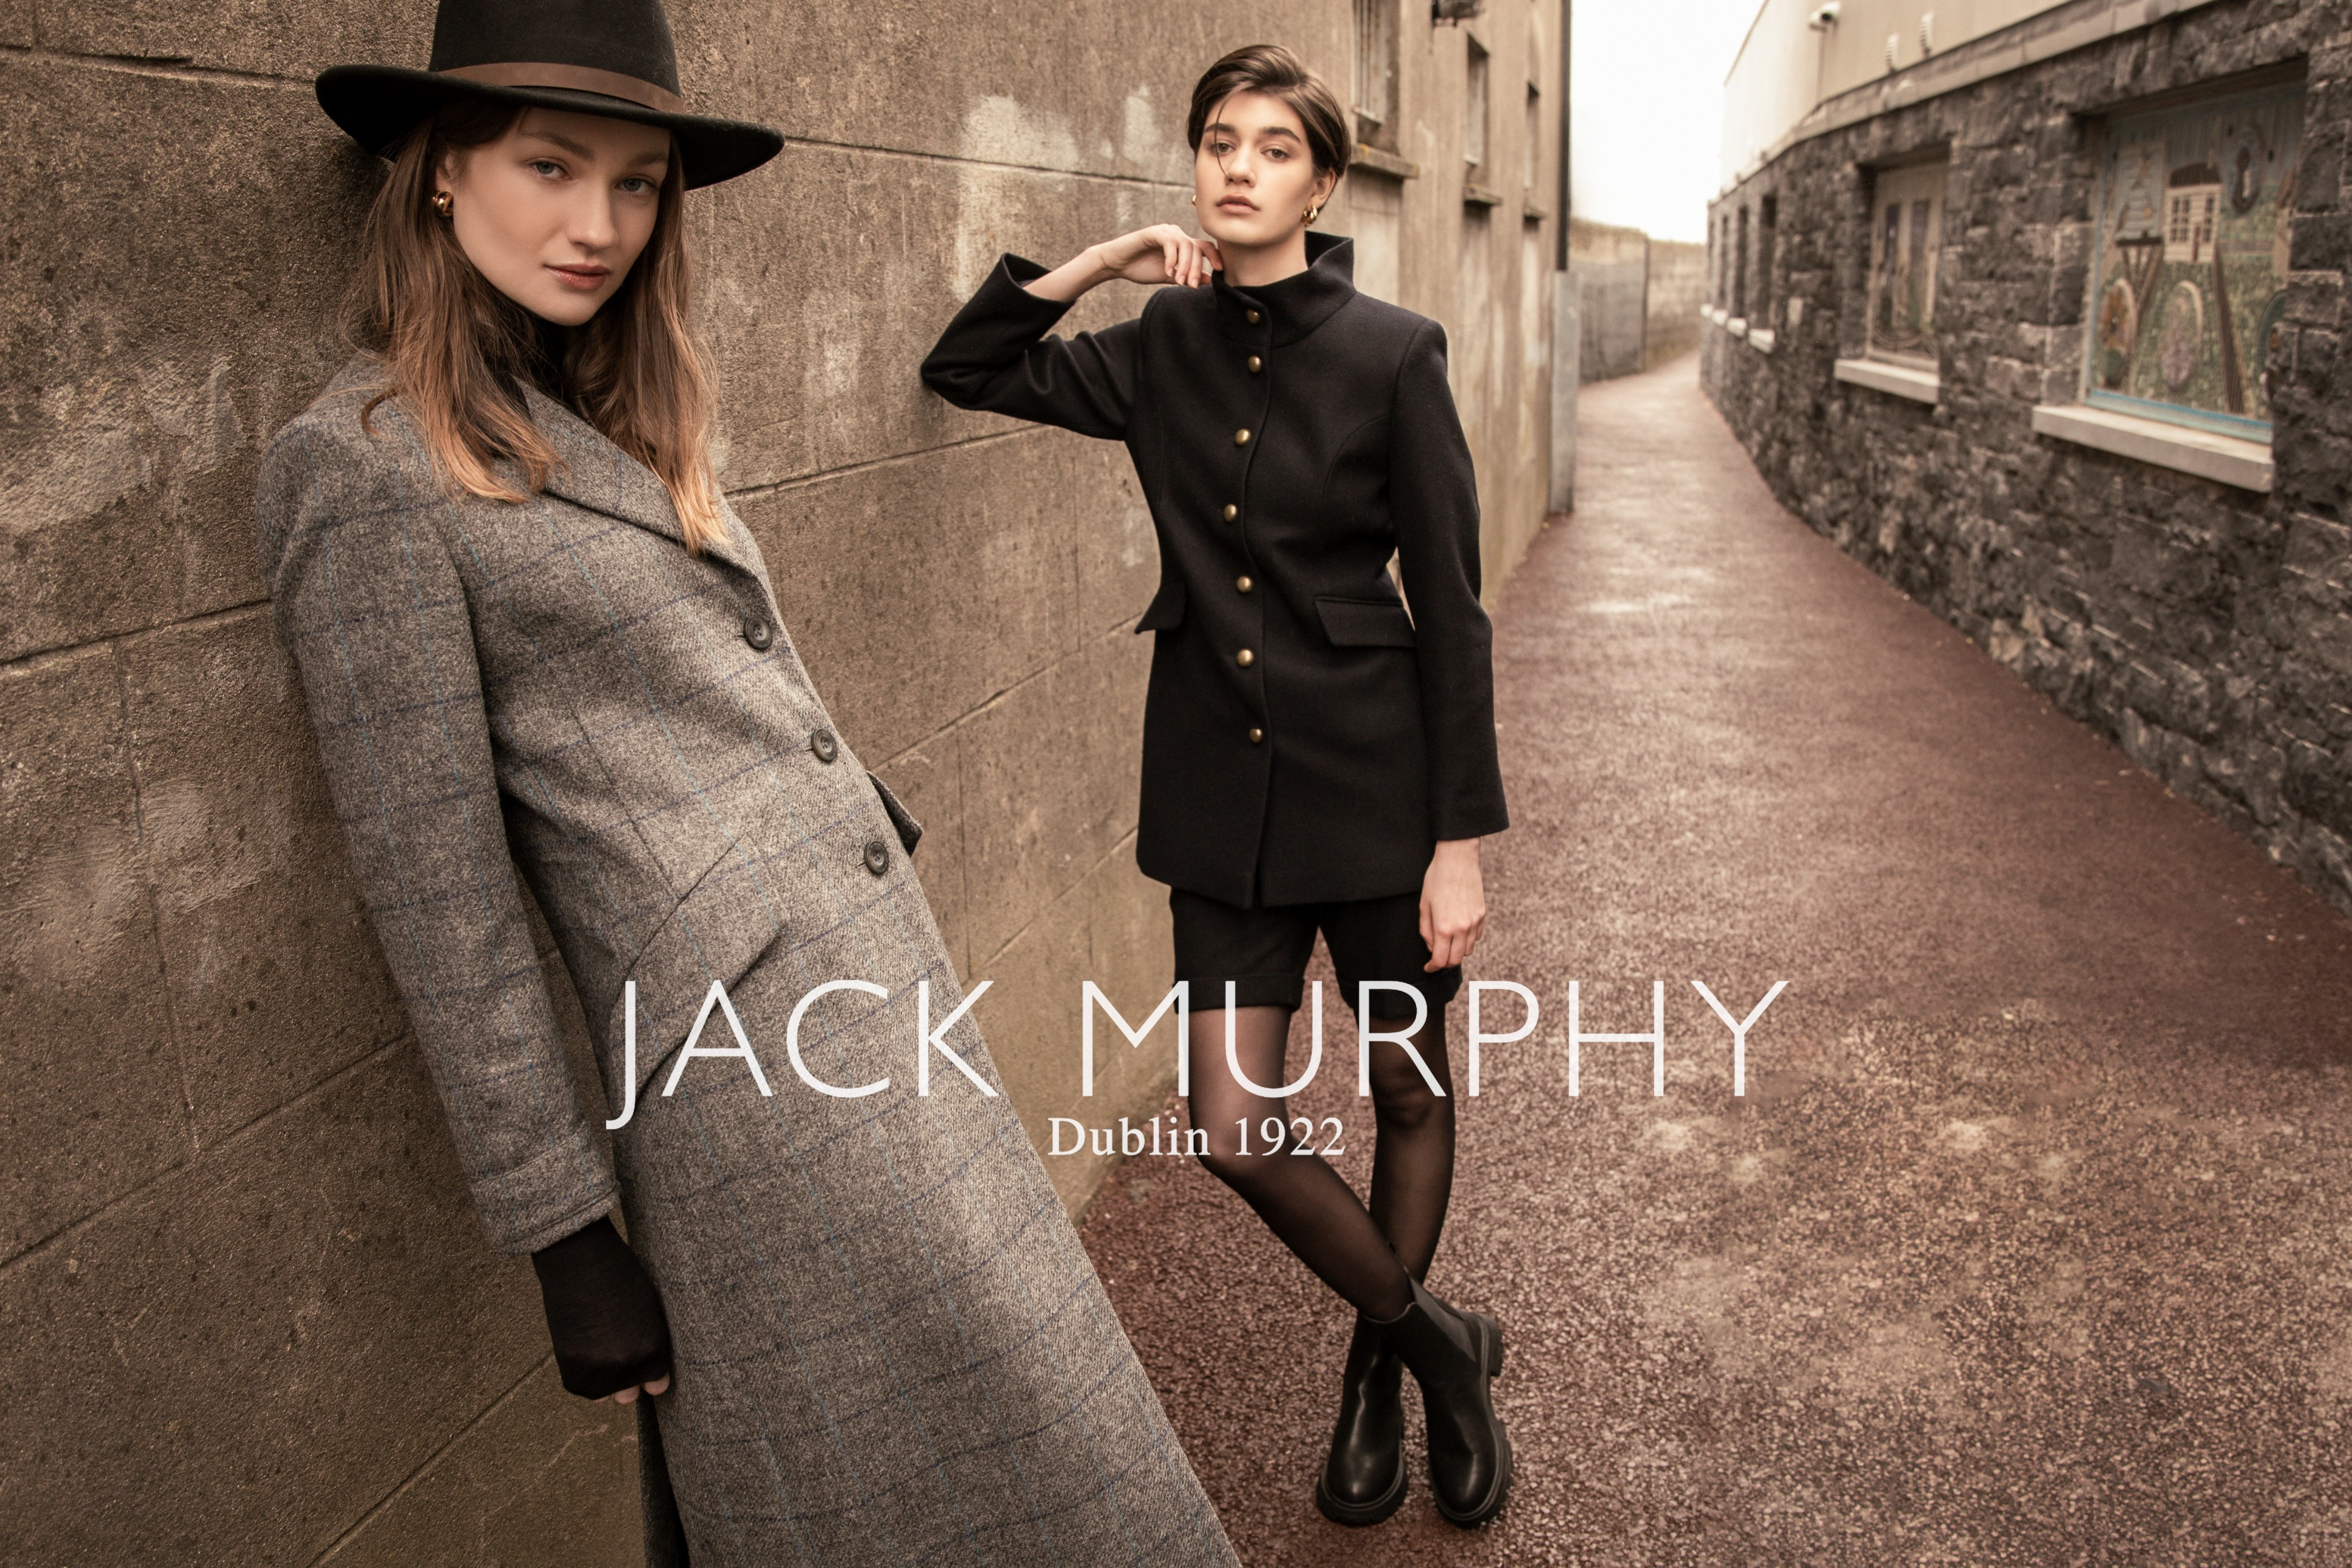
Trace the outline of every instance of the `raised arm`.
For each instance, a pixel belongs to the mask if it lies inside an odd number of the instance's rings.
[[[613,1207],[616,1184],[605,1153],[579,1107],[509,854],[466,597],[432,513],[449,502],[386,449],[407,438],[385,409],[373,416],[380,437],[312,416],[279,434],[264,465],[258,497],[262,562],[282,636],[299,669],[322,761],[361,890],[442,1101],[480,1218],[499,1252],[529,1253],[581,1230]]]
[[[1139,327],[1133,319],[1097,333],[1080,332],[1068,341],[1045,335],[1079,296],[1114,278],[1147,284],[1205,285],[1217,260],[1214,246],[1162,224],[1093,247],[1050,272],[1026,258],[1006,254],[942,334],[921,367],[925,384],[957,406],[1000,413],[1108,439],[1124,438],[1137,394]]]
[[[1444,330],[1432,321],[1418,331],[1400,368],[1391,424],[1390,506],[1398,539],[1401,574],[1412,615],[1428,756],[1433,837],[1441,842],[1473,839],[1507,826],[1494,724],[1490,621],[1480,602],[1479,510],[1473,464],[1448,384]]]

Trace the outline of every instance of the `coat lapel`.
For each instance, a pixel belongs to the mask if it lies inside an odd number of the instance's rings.
[[[548,479],[546,490],[573,503],[624,521],[684,544],[684,530],[667,489],[659,478],[563,404],[528,384],[523,388],[531,417],[553,445],[559,459]],[[754,576],[758,575],[728,508],[721,504],[723,532],[707,547],[707,553]]]

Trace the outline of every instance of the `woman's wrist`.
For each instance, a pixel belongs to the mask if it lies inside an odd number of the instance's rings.
[[[1104,263],[1098,245],[1089,247],[1061,266],[1024,285],[1026,291],[1042,298],[1063,303],[1073,301],[1116,274]]]

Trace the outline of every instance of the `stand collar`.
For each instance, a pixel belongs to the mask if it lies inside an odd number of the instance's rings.
[[[1309,231],[1305,239],[1308,264],[1304,271],[1266,285],[1245,289],[1228,285],[1222,270],[1213,275],[1219,328],[1231,338],[1259,346],[1284,346],[1306,337],[1357,293],[1352,282],[1353,243],[1349,237]],[[1248,319],[1253,311],[1260,318],[1255,323]]]

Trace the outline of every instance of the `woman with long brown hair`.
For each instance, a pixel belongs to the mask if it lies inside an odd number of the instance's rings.
[[[575,1394],[635,1404],[653,1563],[1233,1564],[1235,1561],[998,1081],[908,859],[919,830],[837,734],[782,626],[765,560],[711,473],[709,377],[692,335],[684,193],[757,168],[782,144],[771,129],[687,113],[658,0],[443,0],[429,70],[340,67],[319,79],[321,105],[392,171],[367,220],[352,361],[271,443],[257,497],[262,563],[307,699],[353,867],[493,1246],[533,1259],[562,1383]],[[528,888],[584,1006],[603,1093],[574,1084],[532,939]]]
[[[1442,1516],[1475,1527],[1505,1506],[1512,1451],[1488,1388],[1503,1362],[1501,1325],[1427,1290],[1453,1184],[1454,1133],[1444,1014],[1486,920],[1478,841],[1507,826],[1494,729],[1489,621],[1479,602],[1478,506],[1470,457],[1448,388],[1443,328],[1354,289],[1349,240],[1309,231],[1351,161],[1348,115],[1329,88],[1286,48],[1255,44],[1216,60],[1195,85],[1188,121],[1201,238],[1160,224],[1098,243],[1053,270],[1008,254],[950,325],[924,365],[928,384],[952,402],[1125,442],[1150,507],[1161,556],[1161,584],[1135,629],[1156,634],[1144,725],[1138,865],[1170,888],[1176,979],[1188,987],[1190,1115],[1209,1145],[1205,1161],[1358,1315],[1317,1502],[1331,1520],[1360,1527],[1389,1518],[1405,1494],[1401,1374],[1413,1372],[1427,1415],[1429,1478]],[[1378,1131],[1369,1203],[1289,1131],[1285,1049],[1318,930],[1370,1048],[1366,1068]],[[1047,334],[1077,297],[1112,279],[1160,286],[1137,318],[1066,341]],[[1388,574],[1395,558],[1410,609]]]

